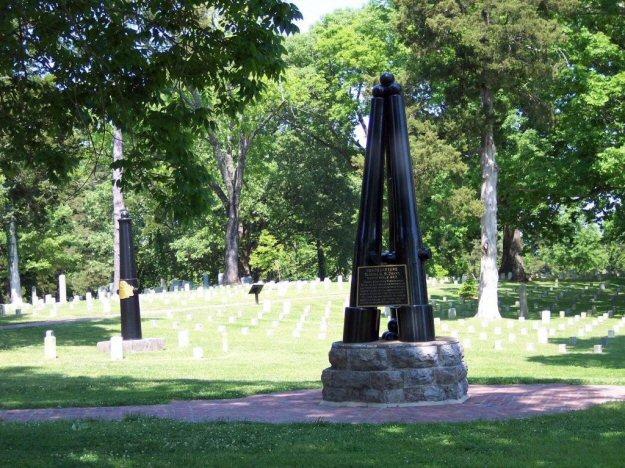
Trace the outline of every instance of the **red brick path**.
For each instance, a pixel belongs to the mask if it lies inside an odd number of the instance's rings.
[[[341,423],[387,423],[450,422],[520,418],[543,414],[584,409],[591,406],[617,400],[625,401],[625,386],[580,386],[556,385],[511,385],[501,386],[471,385],[469,391],[470,398],[463,404],[432,406],[384,408],[358,407],[336,407],[320,405],[321,394],[319,390],[309,390],[284,393],[250,396],[243,399],[175,401],[170,404],[138,406],[8,410],[0,411],[0,420],[16,422],[85,419],[119,420],[129,415],[141,415],[195,422],[206,421],[249,421],[275,423],[314,422],[319,421]]]

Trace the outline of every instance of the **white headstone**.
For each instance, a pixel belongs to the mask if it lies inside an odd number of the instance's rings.
[[[188,330],[180,330],[178,334],[178,343],[179,347],[183,348],[189,346],[190,342],[189,334]]]
[[[204,352],[202,347],[195,347],[193,350],[193,355],[194,359],[200,360],[203,359],[204,355]]]
[[[114,336],[110,338],[110,357],[112,361],[121,360],[124,358],[123,345],[123,340],[121,336]]]
[[[594,345],[593,350],[594,353],[597,354],[601,354],[603,352],[602,345],[598,344],[600,345]]]
[[[541,319],[543,323],[549,323],[551,318],[551,314],[550,310],[545,310],[541,311]]]
[[[44,357],[47,359],[57,359],[56,344],[56,338],[54,334],[53,330],[47,330],[44,340]]]
[[[66,277],[64,274],[60,274],[58,278],[59,292],[59,302],[62,303],[66,303],[67,301],[66,284]]]
[[[566,354],[567,353],[567,349],[566,344],[559,344],[558,347],[558,352],[562,354]]]
[[[538,333],[538,343],[541,344],[547,344],[548,342],[549,333],[548,329],[544,328],[539,328]]]
[[[456,309],[454,308],[450,308],[448,312],[448,318],[451,319],[455,319],[456,317]]]

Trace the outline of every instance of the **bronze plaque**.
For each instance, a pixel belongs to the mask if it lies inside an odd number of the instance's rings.
[[[405,263],[400,265],[392,265],[370,266],[358,267],[357,288],[357,307],[371,307],[397,305],[395,306],[408,305],[408,294],[407,271]]]

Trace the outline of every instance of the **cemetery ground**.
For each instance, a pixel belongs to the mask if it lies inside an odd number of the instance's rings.
[[[249,423],[189,423],[143,418],[130,418],[120,422],[72,421],[20,424],[0,424],[0,460],[3,465],[24,466],[214,466],[244,465],[249,466],[375,466],[419,465],[428,466],[528,466],[543,465],[566,466],[621,466],[625,439],[625,404],[614,403],[595,407],[589,410],[537,417],[523,420],[446,424],[391,425],[303,424],[280,425]]]
[[[258,306],[244,288],[215,288],[208,291],[145,295],[141,297],[144,337],[165,337],[168,347],[162,352],[127,354],[122,361],[112,361],[109,355],[96,350],[95,343],[120,332],[115,300],[107,314],[100,300],[33,309],[25,307],[21,316],[0,316],[0,409],[155,404],[174,400],[235,398],[261,393],[320,388],[320,371],[328,366],[327,355],[332,341],[340,340],[347,284],[291,284],[287,291],[266,286]],[[363,464],[387,461],[486,464],[566,463],[575,460],[582,464],[616,464],[625,442],[625,403],[615,403],[575,412],[499,422],[411,425],[350,425],[330,424],[186,423],[133,416],[119,422],[0,423],[0,459],[3,463],[108,464],[178,463],[193,464]],[[618,292],[625,282],[619,279],[605,282],[535,282],[528,285],[529,318],[518,321],[518,283],[501,284],[502,320],[486,322],[475,318],[475,301],[459,301],[458,284],[430,285],[430,292],[436,312],[438,335],[458,336],[465,347],[470,384],[557,383],[625,385],[625,296]],[[53,330],[57,340],[57,359],[44,359],[43,340],[46,330]],[[552,308],[551,321],[543,323],[540,311]],[[24,322],[35,326],[11,329],[10,325]],[[93,320],[69,323],[57,322],[68,318]],[[409,454],[395,448],[398,443],[410,448]],[[456,318],[449,319],[449,308],[456,309]],[[613,318],[606,315],[611,308],[617,308]],[[35,321],[54,321],[38,326]],[[602,353],[594,352],[601,343]]]

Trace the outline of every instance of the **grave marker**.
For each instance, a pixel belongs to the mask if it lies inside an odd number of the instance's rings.
[[[123,360],[124,356],[123,345],[123,341],[122,337],[118,335],[119,336],[114,336],[110,338],[110,356],[111,360],[115,361],[119,360]]]
[[[44,340],[44,357],[47,359],[57,359],[56,342],[56,338],[54,334],[53,330],[47,330]]]
[[[178,334],[178,345],[181,349],[182,348],[188,347],[190,343],[190,339],[188,330],[180,330]]]

